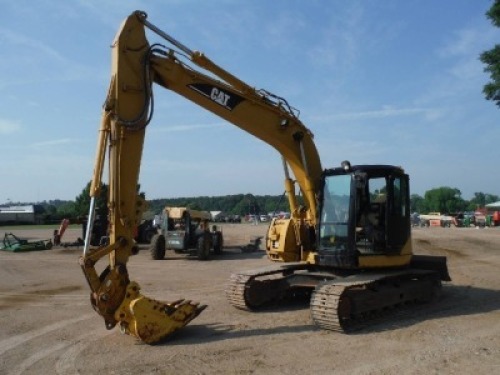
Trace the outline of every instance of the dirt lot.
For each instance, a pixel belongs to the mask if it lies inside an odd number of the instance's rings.
[[[152,261],[147,251],[142,251],[129,262],[130,278],[140,283],[145,295],[164,301],[174,300],[183,297],[207,304],[208,308],[196,319],[166,342],[155,346],[142,344],[130,336],[122,335],[117,328],[107,332],[102,319],[90,307],[87,285],[77,262],[82,248],[54,249],[40,252],[22,253],[0,252],[0,374],[330,374],[481,374],[500,373],[500,229],[416,228],[413,232],[416,253],[446,255],[453,282],[445,284],[442,299],[434,305],[422,305],[410,312],[398,315],[355,334],[347,335],[318,330],[311,323],[307,304],[280,306],[257,313],[239,311],[228,305],[223,294],[230,272],[269,265],[262,252],[243,253],[236,247],[247,244],[252,235],[263,235],[267,227],[241,224],[227,224],[224,229],[226,252],[216,260],[204,262],[167,252],[168,260]],[[50,232],[17,230],[16,234],[25,238],[49,238]],[[73,241],[80,233],[71,229],[64,240]]]

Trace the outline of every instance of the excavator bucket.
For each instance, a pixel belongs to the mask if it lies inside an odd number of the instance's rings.
[[[141,294],[139,285],[135,282],[131,282],[127,287],[125,298],[115,313],[115,318],[119,323],[122,332],[136,337],[148,344],[154,344],[165,339],[179,329],[183,327],[200,314],[207,306],[183,300],[180,300],[169,303],[160,302],[146,297]]]
[[[98,277],[94,266],[96,261],[109,251],[114,245],[94,251],[85,257],[80,257],[80,264],[92,291],[90,295],[91,303],[95,311],[104,318],[106,329],[111,330],[119,323],[122,333],[132,335],[148,344],[154,344],[165,339],[173,333],[186,325],[200,314],[207,307],[190,301],[180,300],[165,303],[146,297],[140,293],[140,285],[134,281],[129,281],[126,265],[118,265],[113,268],[109,266]]]

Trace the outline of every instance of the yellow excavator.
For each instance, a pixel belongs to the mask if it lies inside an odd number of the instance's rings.
[[[112,44],[112,63],[111,80],[102,116],[91,188],[91,204],[86,235],[92,233],[95,197],[99,195],[105,160],[108,152],[109,176],[109,241],[101,247],[91,248],[87,237],[80,263],[91,290],[91,305],[104,319],[106,328],[111,329],[118,324],[122,331],[150,344],[160,341],[187,324],[201,313],[206,306],[186,301],[161,302],[142,296],[138,283],[129,280],[127,265],[130,256],[137,253],[138,248],[133,239],[135,229],[145,208],[145,201],[136,194],[145,132],[153,114],[153,83],[178,94],[274,147],[282,157],[285,180],[285,190],[291,210],[290,219],[272,219],[266,238],[267,256],[278,265],[231,275],[226,294],[230,303],[240,309],[253,310],[291,295],[307,293],[311,295],[311,313],[314,323],[325,329],[347,331],[383,311],[412,302],[432,300],[439,294],[442,280],[450,280],[444,257],[418,256],[412,253],[409,204],[409,177],[401,167],[382,165],[352,166],[346,161],[336,168],[323,170],[311,131],[298,119],[298,112],[284,99],[265,90],[253,88],[217,65],[200,52],[191,50],[149,22],[145,12],[135,11],[124,20]],[[149,43],[146,37],[146,28],[163,38],[171,47]],[[99,275],[94,265],[106,255],[110,262]]]

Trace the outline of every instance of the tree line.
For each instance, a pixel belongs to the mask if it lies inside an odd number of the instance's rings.
[[[474,193],[473,199],[467,200],[462,198],[460,190],[456,188],[446,187],[440,187],[426,191],[423,197],[416,194],[410,196],[411,211],[420,213],[437,212],[451,214],[468,211],[474,211],[479,208],[483,208],[487,204],[495,202],[499,200],[499,196],[497,195],[480,192]]]
[[[148,204],[147,215],[151,217],[160,212],[166,206],[179,206],[198,210],[215,211],[222,211],[228,215],[237,215],[244,216],[250,214],[266,214],[271,212],[290,211],[288,200],[285,195],[269,195],[235,194],[236,195],[187,197],[156,199],[146,200]],[[459,189],[450,187],[439,187],[426,191],[424,195],[412,194],[410,198],[411,211],[420,213],[437,212],[450,214],[467,211],[473,211],[490,203],[500,200],[498,195],[480,192],[475,192],[472,199],[468,200],[464,199]],[[35,203],[35,212],[43,223],[56,223],[65,218],[69,219],[72,223],[80,223],[87,217],[90,204],[90,182],[73,201],[53,200]],[[108,185],[102,184],[100,196],[96,198],[96,214],[102,217],[107,217],[107,201]],[[33,204],[33,203],[18,203],[20,205]],[[145,193],[138,193],[146,198]]]
[[[138,185],[138,194],[145,198],[148,206],[146,215],[151,216],[161,212],[165,206],[172,206],[187,207],[194,210],[221,211],[228,215],[266,214],[270,212],[289,211],[288,201],[284,195],[266,195],[240,194],[221,196],[211,196],[168,198],[147,200],[144,192],[140,192],[140,185]],[[34,205],[37,217],[44,223],[55,223],[67,218],[73,223],[80,223],[87,217],[90,205],[90,181],[79,195],[72,201],[58,199],[33,203],[11,202],[10,205]],[[101,194],[96,198],[96,216],[107,217],[107,202],[108,188],[107,184],[101,184]]]

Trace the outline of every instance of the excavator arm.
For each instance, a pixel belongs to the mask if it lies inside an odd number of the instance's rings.
[[[316,221],[316,192],[320,182],[322,169],[312,134],[299,120],[295,110],[283,99],[264,90],[256,90],[215,64],[201,53],[192,51],[147,21],[147,14],[137,10],[124,20],[112,44],[112,60],[111,79],[100,126],[91,191],[91,204],[83,254],[80,264],[91,290],[91,305],[104,319],[107,328],[111,329],[118,324],[123,332],[130,334],[147,343],[158,342],[194,319],[205,307],[189,301],[160,302],[143,296],[137,283],[129,280],[127,265],[130,256],[139,251],[133,239],[134,229],[140,221],[146,203],[137,194],[137,189],[145,132],[153,113],[153,83],[157,84],[182,96],[274,147],[282,156],[285,175],[285,186],[292,213],[291,219],[286,221],[273,220],[267,240],[280,245],[275,247],[280,255],[290,248],[287,256],[279,255],[275,260],[305,260],[304,248],[310,248],[311,243],[304,240]],[[95,199],[99,194],[107,154],[108,164],[109,194],[108,198],[109,242],[96,249],[90,249],[90,236],[95,213],[94,206]],[[171,49],[158,44],[150,45],[145,34],[146,27],[170,43]],[[110,264],[99,275],[95,267],[97,262],[107,256]],[[303,195],[304,206],[299,206],[296,198],[295,182]],[[289,167],[296,179],[290,178]],[[192,66],[203,69],[204,74]]]
[[[127,268],[129,257],[137,252],[138,248],[133,239],[134,229],[140,221],[145,202],[137,193],[137,188],[145,131],[150,118],[151,92],[151,84],[147,62],[149,46],[138,18],[134,14],[123,23],[112,45],[112,64],[111,81],[102,116],[93,176],[90,193],[91,197],[91,205],[83,255],[79,261],[91,290],[91,303],[94,308],[104,319],[106,328],[111,329],[119,324],[122,332],[132,335],[147,343],[155,343],[165,338],[194,319],[205,307],[189,301],[160,302],[142,295],[138,284],[129,280]],[[109,221],[109,243],[97,249],[90,249],[89,246],[95,212],[94,207],[95,197],[99,195],[106,156],[108,151],[109,175],[108,217]],[[96,270],[96,263],[105,256],[109,257],[109,264],[99,276]]]

